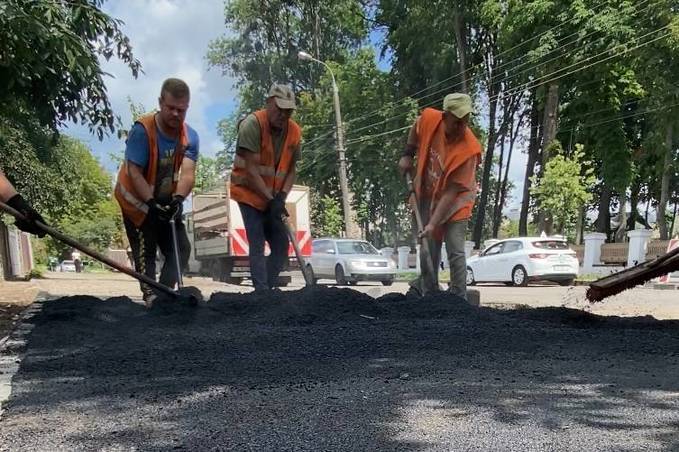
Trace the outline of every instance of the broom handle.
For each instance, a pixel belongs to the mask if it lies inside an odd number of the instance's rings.
[[[126,266],[120,264],[99,252],[88,247],[65,235],[53,228],[38,221],[33,222],[42,230],[54,238],[117,270],[151,286],[167,294],[176,295],[173,290],[161,284],[145,275],[139,273]],[[15,218],[24,221],[28,221],[26,217],[16,210],[4,203],[0,201],[0,209]]]

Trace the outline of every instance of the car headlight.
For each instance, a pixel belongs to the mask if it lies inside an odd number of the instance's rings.
[[[350,261],[350,266],[352,267],[359,268],[363,266],[363,261],[355,260],[357,261]]]

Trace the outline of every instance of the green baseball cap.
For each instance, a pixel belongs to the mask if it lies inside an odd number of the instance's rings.
[[[449,112],[458,118],[462,118],[474,112],[471,98],[467,94],[459,93],[452,93],[447,95],[446,95],[443,101],[443,110]]]
[[[285,85],[277,84],[273,84],[269,91],[268,97],[271,98],[273,97],[277,106],[282,109],[288,110],[292,109],[292,110],[296,109],[296,104],[295,97],[294,93],[291,88]]]

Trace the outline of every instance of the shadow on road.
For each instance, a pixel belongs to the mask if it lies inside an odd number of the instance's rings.
[[[505,311],[473,308],[454,298],[435,298],[418,301],[394,293],[377,300],[347,289],[323,287],[268,296],[222,294],[196,309],[164,305],[149,311],[125,298],[100,300],[83,296],[48,302],[37,319],[0,434],[0,444],[31,448],[99,449],[116,447],[149,450],[220,448],[242,450],[379,450],[524,449],[529,446],[540,449],[590,450],[652,448],[670,450],[679,446],[678,375],[679,367],[679,322],[601,317],[563,308]]]

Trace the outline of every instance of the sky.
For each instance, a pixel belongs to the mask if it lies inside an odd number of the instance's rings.
[[[102,60],[102,69],[113,76],[105,79],[108,94],[114,113],[122,119],[123,125],[128,126],[131,119],[128,97],[136,104],[141,103],[148,111],[156,107],[161,84],[167,77],[179,77],[187,82],[191,90],[191,101],[186,120],[200,135],[200,152],[211,157],[223,147],[217,133],[217,123],[237,108],[237,90],[233,87],[234,81],[215,68],[209,69],[205,56],[210,42],[228,33],[224,21],[224,0],[111,0],[103,4],[103,10],[110,15],[123,21],[122,31],[129,37],[136,58],[140,60],[144,72],[135,80],[128,67],[115,58],[108,61]],[[83,126],[70,124],[63,132],[85,142],[108,171],[114,172],[118,169],[109,154],[124,151],[124,142],[113,135],[100,141]],[[519,207],[526,161],[526,155],[515,149],[509,175],[515,186],[508,209]],[[370,44],[379,48],[383,36],[379,33],[371,33],[369,40]],[[377,64],[383,70],[389,70],[389,54]],[[477,105],[481,112],[488,111],[481,105]],[[352,118],[342,118],[346,121]]]
[[[108,94],[114,113],[120,117],[126,127],[131,121],[128,97],[135,103],[140,103],[148,110],[155,108],[163,80],[169,77],[177,77],[186,81],[191,89],[191,101],[186,121],[198,132],[200,139],[200,152],[212,156],[223,147],[217,133],[217,123],[235,109],[237,92],[233,87],[233,80],[222,75],[218,69],[209,69],[205,56],[209,42],[225,34],[223,0],[115,0],[104,3],[103,10],[111,16],[124,21],[123,32],[129,37],[136,58],[140,60],[144,72],[135,80],[128,67],[114,58],[109,61],[102,60],[102,69],[113,76],[105,79]],[[83,126],[71,125],[64,132],[86,142],[107,170],[115,172],[116,166],[109,157],[109,153],[124,151],[124,142],[113,135],[101,142]]]

